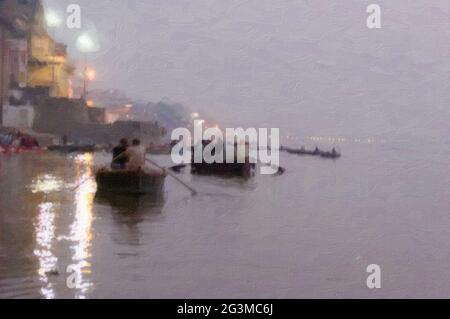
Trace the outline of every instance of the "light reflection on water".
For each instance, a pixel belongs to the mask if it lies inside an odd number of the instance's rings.
[[[166,179],[166,197],[159,201],[123,196],[98,196],[94,201],[93,155],[84,155],[73,158],[46,154],[39,158],[26,155],[0,159],[4,174],[0,180],[0,297],[91,298],[284,298],[348,297],[352,298],[395,297],[441,297],[450,295],[449,255],[442,252],[450,251],[450,214],[450,176],[448,170],[449,149],[440,145],[426,145],[430,150],[426,155],[414,145],[410,147],[359,145],[345,150],[342,160],[332,161],[281,154],[281,164],[287,172],[280,176],[256,176],[249,180],[217,178],[213,176],[191,176],[188,169],[177,175],[196,188],[200,194],[194,197],[173,179]],[[378,262],[389,274],[383,289],[375,292],[367,290],[365,272],[367,265]],[[77,289],[66,287],[67,267],[72,264],[80,271],[81,283]],[[106,164],[111,157],[97,153],[94,157],[96,164]],[[168,160],[157,156],[156,161],[169,166]],[[62,183],[62,189],[47,184]],[[60,275],[51,274],[56,265]]]
[[[57,196],[68,190],[74,192],[74,213],[69,228],[70,236],[56,236],[56,224],[59,205],[50,201],[44,201],[37,206],[39,211],[34,224],[36,239],[36,247],[33,254],[38,258],[38,266],[37,273],[42,286],[40,290],[41,295],[47,299],[58,297],[55,292],[53,279],[66,274],[66,270],[77,273],[77,284],[75,288],[75,298],[84,299],[88,290],[92,285],[88,278],[91,273],[91,265],[89,261],[92,237],[93,205],[94,196],[96,188],[93,179],[93,155],[89,154],[77,155],[74,160],[75,178],[75,186],[65,183],[57,176],[50,174],[42,174],[33,180],[29,187],[33,194],[44,194],[43,200],[48,198],[45,196],[53,195]],[[58,268],[58,259],[53,252],[55,241],[66,240],[70,241],[71,265],[64,265],[61,261]]]
[[[45,299],[51,299],[55,297],[55,293],[53,287],[53,285],[50,280],[49,275],[56,271],[58,259],[53,252],[53,245],[55,237],[55,205],[52,203],[41,203],[39,206],[39,214],[35,223],[36,243],[36,248],[33,252],[39,261],[39,267],[37,272],[40,280],[43,284],[41,291],[41,293]]]
[[[52,193],[57,192],[63,189],[64,185],[63,181],[62,181],[55,176],[51,174],[44,174],[40,176],[39,176],[31,183],[30,188],[32,192],[32,193],[36,194],[37,193],[43,193],[48,194]]]
[[[75,214],[73,223],[70,226],[70,237],[73,263],[72,268],[78,274],[78,281],[76,298],[82,299],[86,298],[86,294],[92,285],[88,278],[91,273],[91,263],[88,261],[91,256],[90,250],[93,237],[92,231],[93,213],[93,202],[96,189],[96,185],[93,179],[93,154],[84,154],[76,157],[75,162],[76,179],[77,183],[75,194]]]

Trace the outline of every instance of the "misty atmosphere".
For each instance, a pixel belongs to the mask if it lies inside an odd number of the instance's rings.
[[[136,99],[156,101],[166,98],[206,112],[219,119],[224,126],[280,127],[286,134],[303,135],[335,135],[353,137],[385,137],[447,138],[450,96],[448,88],[449,68],[449,3],[444,1],[377,1],[383,9],[383,26],[381,30],[369,30],[365,24],[367,2],[357,0],[333,1],[223,1],[219,0],[177,1],[78,1],[82,8],[83,27],[97,36],[100,50],[92,57],[98,70],[99,77],[95,85],[108,88],[120,88]],[[63,11],[71,1],[45,0],[44,4]],[[61,29],[55,35],[70,44],[77,33]],[[76,57],[76,47],[69,45],[69,49]]]
[[[0,299],[108,299],[119,298],[176,299],[266,299],[329,298],[334,299],[447,298],[450,294],[450,49],[450,1],[433,0],[148,0],[0,0]],[[211,308],[192,308],[192,303],[172,304],[179,314],[208,314]],[[224,138],[225,131],[237,128]]]

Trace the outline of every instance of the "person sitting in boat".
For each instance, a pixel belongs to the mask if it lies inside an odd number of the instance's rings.
[[[313,152],[313,155],[320,155],[321,154],[321,150],[316,146]]]
[[[132,142],[132,146],[127,149],[125,153],[128,159],[128,162],[126,166],[127,170],[133,171],[137,171],[140,170],[144,168],[146,159],[145,158],[146,154],[146,150],[142,145],[141,147],[141,143],[139,139],[134,139]]]
[[[114,169],[125,169],[128,161],[128,156],[127,158],[126,153],[128,146],[128,140],[124,138],[120,140],[119,145],[113,148],[113,159],[111,164],[111,168]]]

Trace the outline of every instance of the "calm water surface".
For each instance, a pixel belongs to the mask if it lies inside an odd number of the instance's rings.
[[[415,147],[382,145],[349,145],[344,147],[344,158],[335,161],[281,154],[282,165],[288,170],[283,176],[257,176],[249,180],[191,176],[188,171],[180,175],[200,192],[195,197],[170,178],[166,179],[166,195],[162,199],[96,195],[96,185],[92,177],[95,166],[106,162],[110,158],[105,154],[64,156],[55,154],[0,155],[0,298],[110,298],[114,297],[175,298],[215,298],[418,297],[450,297],[450,173],[448,162],[450,154],[448,145],[427,146],[427,154]],[[366,288],[366,266],[373,263],[380,264],[382,271],[382,288],[375,291]],[[66,282],[72,273],[81,273],[78,287],[69,289]],[[155,157],[160,164],[170,165],[168,157]]]

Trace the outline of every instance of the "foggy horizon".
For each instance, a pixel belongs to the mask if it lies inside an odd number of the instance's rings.
[[[349,136],[406,136],[443,139],[449,134],[446,120],[449,116],[450,92],[448,88],[450,55],[447,41],[450,31],[448,20],[449,5],[439,1],[394,1],[378,1],[383,10],[382,29],[370,31],[365,24],[367,1],[293,1],[272,2],[268,1],[148,1],[81,1],[82,30],[70,30],[63,27],[56,31],[57,39],[68,44],[70,56],[75,60],[80,57],[74,45],[76,36],[87,30],[99,41],[100,51],[89,55],[89,62],[95,66],[98,78],[92,88],[119,89],[135,100],[156,101],[166,98],[217,118],[223,126],[279,127],[285,134],[321,134]],[[44,4],[65,16],[64,8],[73,1],[45,0]]]

